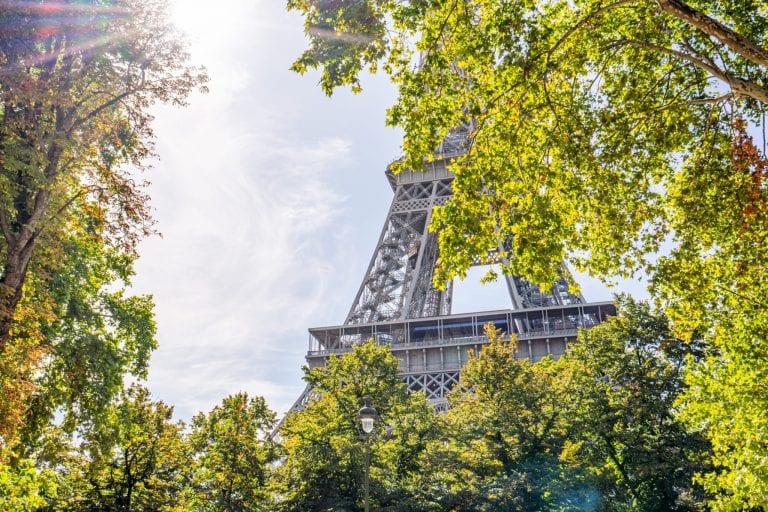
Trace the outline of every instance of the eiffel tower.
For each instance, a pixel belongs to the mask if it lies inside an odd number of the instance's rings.
[[[559,357],[576,338],[578,327],[590,328],[616,312],[612,302],[587,303],[580,294],[571,293],[566,279],[562,277],[547,292],[517,276],[504,276],[512,305],[511,309],[451,315],[452,282],[443,290],[435,288],[432,280],[438,256],[437,235],[428,231],[433,208],[446,202],[452,195],[451,184],[454,176],[448,169],[451,160],[464,153],[470,128],[466,127],[451,132],[438,149],[425,172],[405,171],[395,175],[388,166],[386,174],[394,196],[371,261],[344,323],[337,326],[310,328],[309,348],[306,357],[309,368],[323,366],[331,354],[340,355],[351,351],[353,346],[374,339],[377,344],[386,345],[399,360],[402,376],[411,392],[423,391],[438,410],[446,408],[446,393],[459,382],[460,371],[471,353],[476,354],[488,340],[484,335],[484,325],[490,322],[507,334],[516,334],[519,344],[518,355],[536,362],[548,355]],[[301,409],[312,391],[307,388],[290,410]]]

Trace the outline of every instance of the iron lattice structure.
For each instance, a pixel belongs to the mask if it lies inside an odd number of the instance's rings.
[[[451,186],[454,176],[448,169],[451,160],[463,153],[468,127],[453,131],[443,143],[425,172],[402,172],[396,175],[388,168],[386,174],[394,194],[393,200],[368,268],[344,323],[338,326],[311,328],[307,360],[310,367],[323,366],[330,355],[350,352],[353,346],[373,339],[379,344],[387,345],[400,362],[400,370],[410,391],[423,391],[438,409],[444,407],[446,393],[459,382],[460,369],[472,353],[477,354],[487,339],[484,335],[484,325],[490,321],[507,334],[516,334],[519,343],[518,354],[535,362],[547,355],[559,356],[567,350],[569,342],[575,340],[578,327],[590,328],[616,312],[611,302],[587,303],[581,295],[571,293],[566,279],[562,278],[549,290],[543,290],[518,276],[504,276],[512,307],[508,310],[451,315],[452,282],[443,291],[433,286],[433,276],[438,256],[437,236],[428,230],[434,206],[445,204],[453,194]],[[306,390],[292,408],[301,408],[308,397],[310,390]]]

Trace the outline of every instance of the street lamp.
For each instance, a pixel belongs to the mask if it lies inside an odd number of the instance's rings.
[[[369,478],[370,456],[370,433],[372,432],[375,422],[378,418],[378,412],[371,405],[371,400],[370,396],[364,396],[364,405],[359,411],[357,418],[360,422],[364,434],[365,444],[365,477],[364,484],[365,512],[369,512],[370,508],[369,501]]]

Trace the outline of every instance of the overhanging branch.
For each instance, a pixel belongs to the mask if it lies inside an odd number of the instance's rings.
[[[733,95],[756,100],[768,105],[768,89],[762,87],[754,82],[736,76],[711,64],[699,57],[685,52],[646,42],[629,40],[621,40],[613,43],[612,47],[627,45],[635,46],[663,53],[683,60],[707,72],[725,83],[731,88]]]
[[[686,22],[729,47],[733,51],[750,61],[764,68],[768,68],[768,51],[762,48],[749,39],[736,32],[722,23],[691,7],[679,0],[655,0],[660,10]]]

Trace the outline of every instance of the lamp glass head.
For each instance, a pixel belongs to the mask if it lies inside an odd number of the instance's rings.
[[[374,417],[361,417],[360,420],[362,428],[365,433],[369,433],[373,430],[374,422],[375,421]]]
[[[357,417],[361,424],[363,431],[367,434],[373,430],[374,423],[378,416],[378,412],[371,405],[371,400],[370,396],[364,396],[364,406],[360,410]]]

